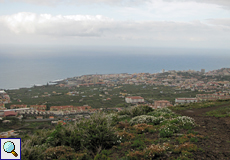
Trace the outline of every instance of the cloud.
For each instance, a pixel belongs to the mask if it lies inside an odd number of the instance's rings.
[[[169,2],[190,2],[205,3],[214,4],[219,5],[225,7],[230,7],[230,1],[228,0],[164,0],[162,1]],[[156,1],[158,0],[152,0],[152,2]]]
[[[61,5],[65,4],[74,5],[95,4],[100,4],[117,5],[128,6],[141,5],[145,4],[147,2],[151,2],[153,3],[158,2],[163,0],[76,0],[78,1],[74,0],[7,0],[9,2],[21,2],[33,4],[38,5],[47,5],[51,6],[56,5]],[[229,9],[230,5],[230,1],[228,0],[164,0],[162,1],[169,2],[188,2],[207,3],[214,4],[222,6],[226,8],[227,6]],[[2,2],[6,2],[6,0],[1,0],[0,0],[0,4]]]
[[[230,1],[228,0],[195,0],[196,2],[201,3],[208,3],[220,5],[224,7],[230,7]],[[184,0],[182,1],[186,1],[188,0]]]
[[[103,22],[107,22],[112,21],[112,19],[99,15],[94,16],[88,15],[75,15],[63,16],[61,15],[53,16],[49,14],[39,14],[24,12],[22,12],[17,14],[5,16],[0,16],[0,21],[6,26],[10,29],[11,32],[18,34],[39,34],[43,35],[64,36],[99,36],[101,33],[100,29],[104,27],[98,26]]]
[[[230,19],[224,18],[220,19],[212,19],[206,20],[207,23],[219,26],[224,26],[230,28]]]
[[[51,44],[58,45],[56,44],[91,45],[111,45],[146,46],[165,47],[163,46],[174,47],[216,47],[218,48],[225,47],[229,48],[230,34],[230,19],[215,19],[204,21],[181,22],[165,21],[117,21],[110,18],[99,15],[94,16],[84,15],[66,15],[68,16],[58,15],[54,16],[49,14],[39,14],[24,12],[12,15],[0,16],[0,43],[2,44],[6,43],[37,44]]]
[[[31,4],[40,5],[49,5],[47,6],[60,5],[66,4],[73,5],[73,4],[76,5],[93,4],[100,4],[117,5],[135,5],[142,4],[144,2],[151,1],[149,0],[76,0],[78,1],[74,0],[9,0],[7,1],[16,2],[22,2]],[[4,0],[0,0],[0,2],[4,2]]]

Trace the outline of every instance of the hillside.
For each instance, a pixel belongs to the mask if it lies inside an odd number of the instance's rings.
[[[118,113],[97,113],[89,119],[83,119],[78,122],[63,126],[58,124],[54,130],[42,130],[38,131],[32,135],[22,135],[22,159],[96,159],[100,160],[115,159],[125,160],[140,159],[227,159],[230,155],[230,115],[229,113],[230,101],[220,101],[218,102],[209,102],[197,104],[192,104],[188,106],[181,106],[174,108],[174,112],[166,108],[153,110],[149,107],[145,106],[132,108],[124,110]],[[215,116],[207,116],[213,114]]]

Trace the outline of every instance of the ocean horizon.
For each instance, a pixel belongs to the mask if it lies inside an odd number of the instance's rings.
[[[204,51],[200,52],[189,51],[195,53],[181,54],[177,51],[171,51],[173,54],[168,54],[170,50],[160,53],[156,51],[151,54],[141,54],[140,50],[137,52],[132,54],[128,52],[120,52],[116,54],[95,53],[81,54],[74,55],[69,53],[64,56],[48,56],[26,57],[26,56],[14,58],[0,55],[0,66],[1,70],[0,77],[0,89],[14,89],[18,88],[31,87],[35,85],[44,85],[51,81],[90,74],[98,74],[137,73],[160,73],[162,69],[169,70],[190,70],[188,69],[199,71],[204,68],[207,71],[230,67],[230,56],[225,56],[229,54],[224,53],[225,55],[219,56],[220,53],[210,52]],[[151,53],[150,52],[143,52],[145,53]]]

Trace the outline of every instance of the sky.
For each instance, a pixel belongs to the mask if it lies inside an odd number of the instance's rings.
[[[35,48],[46,49],[45,53],[48,54],[47,48],[51,48],[79,46],[84,48],[95,47],[101,48],[110,46],[115,47],[138,47],[173,48],[190,48],[194,49],[201,48],[230,50],[230,0],[0,0],[0,54],[25,55],[33,53],[26,51]],[[19,48],[25,48],[20,52],[16,52]]]

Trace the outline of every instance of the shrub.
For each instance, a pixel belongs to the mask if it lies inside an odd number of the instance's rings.
[[[125,143],[120,143],[121,146],[125,146],[126,147],[131,145],[131,142],[123,142]]]
[[[179,129],[177,125],[169,124],[168,124],[164,126],[159,130],[160,132],[160,136],[163,137],[170,137],[175,133],[179,131]]]
[[[82,149],[86,149],[93,155],[100,152],[103,149],[111,147],[119,142],[118,140],[119,140],[116,133],[115,132],[115,128],[111,126],[112,122],[112,119],[109,119],[108,116],[102,113],[99,113],[92,115],[90,119],[84,119],[72,125],[72,124],[65,126],[58,125],[54,131],[50,134],[48,140],[46,142],[52,146],[60,146],[64,145],[69,146],[77,151],[81,150]]]
[[[193,154],[187,151],[181,151],[181,155],[186,157],[190,157],[189,158],[193,157]]]
[[[131,119],[129,123],[130,123],[130,125],[138,124],[143,123],[148,123],[159,124],[165,119],[162,117],[157,117],[145,115],[140,115],[142,116],[137,116]]]
[[[106,150],[102,150],[102,152],[97,154],[94,158],[94,160],[110,160],[110,158],[108,157],[110,153],[110,152]]]
[[[133,152],[128,152],[130,153],[126,156],[130,159],[128,160],[138,160],[143,159],[143,158],[145,154],[145,152],[141,151],[137,151]]]
[[[106,115],[107,119],[107,120],[111,122],[111,125],[116,125],[119,121],[118,114],[116,113],[111,113]]]
[[[44,158],[44,152],[47,148],[47,146],[45,144],[41,145],[39,145],[31,146],[31,140],[28,140],[22,143],[22,153],[21,151],[22,155],[21,156],[23,160],[43,160]]]
[[[131,126],[130,125],[127,121],[125,122],[119,122],[118,125],[116,125],[117,128],[122,129],[127,129]]]
[[[81,148],[81,135],[79,131],[74,127],[72,125],[68,126],[63,126],[60,124],[58,125],[57,125],[55,130],[50,134],[47,140],[47,143],[53,147],[60,146],[64,145],[69,146],[75,149],[75,151],[79,151]]]
[[[89,157],[88,157],[86,153],[83,153],[79,154],[75,153],[73,148],[66,146],[56,146],[58,147],[54,147],[48,148],[45,152],[44,160],[45,158],[45,160],[52,159],[59,159],[70,160],[75,159],[80,160],[88,158],[86,157],[91,158]]]
[[[156,109],[155,112],[159,112],[168,113],[172,113],[172,111],[168,108],[158,108],[160,109]]]
[[[153,116],[158,117],[162,116],[166,118],[174,117],[177,115],[170,110],[171,109],[165,108],[160,108],[155,110],[152,112],[150,112],[147,114]]]
[[[22,159],[29,160],[40,159],[44,159],[44,151],[50,146],[45,143],[47,138],[47,135],[50,134],[50,131],[40,130],[42,131],[37,131],[34,135],[30,136],[28,136],[24,137],[24,138],[21,145],[22,155]]]
[[[145,146],[145,145],[144,141],[140,140],[141,139],[136,139],[131,146],[135,148],[137,148],[141,150],[143,150]]]
[[[158,156],[160,156],[164,154],[165,154],[165,153],[169,148],[169,144],[167,143],[162,144],[164,145],[158,145],[160,144],[154,145],[154,144],[150,146],[145,149],[145,153],[146,159],[150,159],[154,158]]]
[[[131,115],[118,115],[118,120],[123,120],[131,117],[129,116]]]
[[[145,105],[146,106],[139,106],[142,110],[143,113],[146,114],[153,111],[154,110],[150,107]]]
[[[118,137],[120,141],[123,140],[128,140],[133,139],[136,137],[131,133],[129,133],[125,131],[121,132],[119,132],[118,135]]]
[[[178,119],[176,118],[172,118],[174,119],[169,120],[169,123],[174,124],[179,124],[180,123]]]
[[[189,138],[185,135],[177,138],[176,139],[180,144],[182,144],[187,141],[189,141]]]
[[[123,115],[127,116],[131,116],[131,109],[124,109],[119,112],[118,113],[119,116],[123,116]]]
[[[154,144],[148,147],[142,151],[129,152],[129,154],[127,155],[129,159],[133,160],[146,159],[153,159],[160,156],[165,154],[168,149],[169,151],[170,147],[169,143],[165,143],[162,145],[154,145]]]
[[[198,138],[196,137],[191,137],[190,140],[192,142],[198,142]]]
[[[181,117],[177,117],[177,119],[179,122],[181,127],[185,129],[190,129],[194,127],[195,125],[195,120],[193,118],[185,116],[179,116]]]
[[[144,123],[140,124],[139,124],[132,126],[135,128],[138,134],[139,133],[148,132],[149,130],[153,128],[153,126],[152,125],[148,125]]]
[[[103,154],[98,153],[94,158],[94,160],[109,160],[111,159],[107,156]]]
[[[174,153],[181,153],[181,151],[187,151],[191,152],[192,151],[196,151],[197,150],[197,146],[194,144],[192,144],[188,142],[186,143],[185,143],[175,147],[174,149]]]
[[[118,115],[128,115],[132,117],[143,115],[145,115],[150,112],[154,110],[150,107],[148,106],[137,106],[129,109],[125,109],[119,112]]]
[[[163,122],[164,122],[165,118],[163,117],[156,117],[154,121],[153,119],[152,123],[151,121],[150,124],[155,125],[157,125]]]
[[[76,127],[81,136],[81,144],[83,148],[85,148],[93,154],[98,153],[103,149],[112,147],[115,144],[119,143],[119,139],[118,138],[116,133],[115,135],[115,128],[111,126],[111,121],[107,119],[107,117],[105,114],[101,113],[96,113],[98,114],[94,114],[90,119],[83,120],[77,123],[76,122]]]

